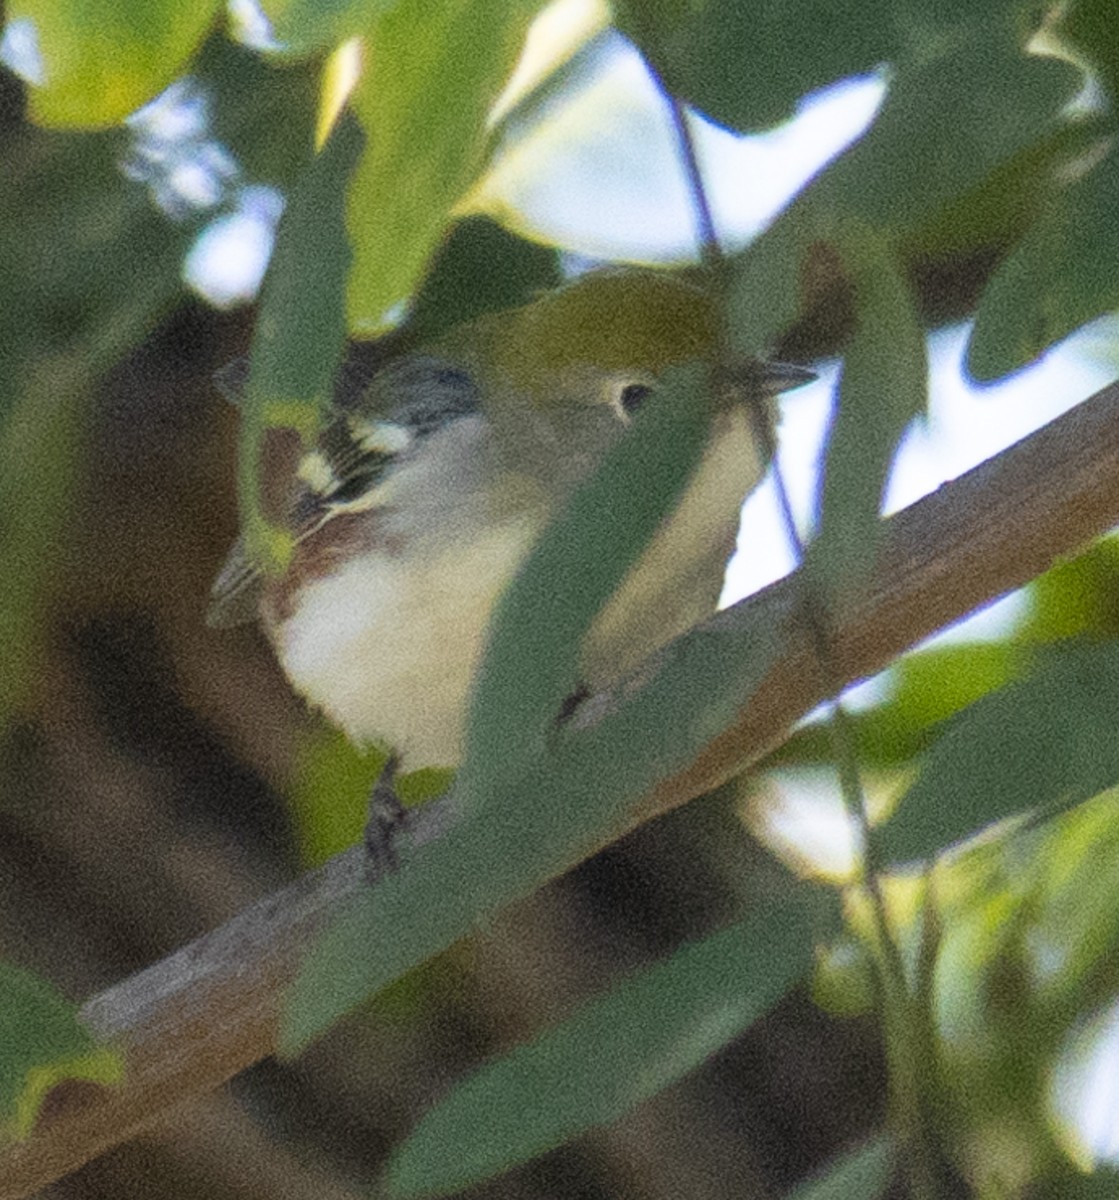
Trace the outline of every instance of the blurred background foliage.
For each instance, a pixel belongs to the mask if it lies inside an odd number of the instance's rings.
[[[363,37],[372,56],[351,100],[368,142],[347,195],[346,326],[351,334],[384,329],[412,297],[408,323],[388,336],[403,344],[530,297],[569,265],[533,218],[486,189],[486,163],[522,149],[612,34],[601,13],[493,125],[485,122],[539,5],[511,0],[474,5],[397,0],[266,3],[271,43],[249,7],[29,0],[4,6],[6,37],[37,30],[38,83],[0,68],[0,838],[0,955],[77,1000],[165,955],[358,837],[375,760],[356,755],[293,698],[258,633],[216,634],[202,624],[211,580],[237,530],[238,413],[212,383],[250,345],[252,306],[209,303],[188,286],[190,256],[215,222],[294,196],[337,101],[347,38]],[[862,423],[830,451],[836,529],[873,528],[877,479],[924,391],[883,394],[882,382],[924,371],[907,331],[976,316],[969,364],[984,379],[1018,369],[1083,322],[1117,307],[1119,240],[1113,105],[1119,72],[1119,20],[1109,0],[735,3],[619,0],[611,15],[679,96],[731,129],[759,130],[787,116],[807,90],[882,68],[890,91],[873,131],[815,181],[732,268],[737,345],[809,362],[845,351],[862,335],[866,367],[845,380],[842,405]],[[1106,1163],[1119,1145],[1119,1106],[1085,1064],[1115,1024],[1118,903],[1112,671],[1119,610],[1119,550],[1106,538],[1030,585],[1026,618],[996,641],[939,643],[905,655],[854,719],[861,759],[884,813],[915,777],[942,826],[884,834],[885,844],[939,849],[995,819],[1038,809],[941,858],[927,874],[899,871],[884,882],[907,952],[926,988],[940,1070],[928,1087],[953,1185],[982,1196],[1119,1195]],[[831,755],[820,725],[809,722],[756,774],[645,828],[410,975],[292,1063],[267,1062],[48,1190],[54,1196],[355,1196],[449,1085],[639,967],[785,893],[787,876],[764,842],[809,876],[823,869],[775,834],[772,815]],[[826,951],[815,974],[704,1065],[615,1122],[470,1190],[477,1197],[680,1197],[900,1194],[874,1142],[811,1193],[813,1176],[883,1127],[888,1082],[862,911],[849,893],[849,934]],[[968,765],[1024,731],[1063,765],[1042,796],[1023,756],[998,759],[999,788],[965,804]],[[384,350],[368,342],[350,348],[337,387],[359,384]],[[162,92],[179,125],[129,115]],[[878,435],[870,463],[838,447]],[[901,295],[909,306],[892,325],[874,320]],[[877,299],[858,280],[886,280]]]

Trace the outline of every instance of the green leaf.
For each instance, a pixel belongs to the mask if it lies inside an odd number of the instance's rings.
[[[614,707],[589,728],[558,730],[551,749],[524,777],[513,780],[490,805],[452,812],[455,819],[439,840],[412,851],[402,847],[402,866],[363,895],[314,947],[288,996],[281,1028],[281,1047],[290,1054],[404,972],[473,931],[480,921],[583,859],[632,816],[634,803],[659,780],[689,764],[702,747],[729,726],[770,668],[782,644],[776,630],[749,614],[727,613],[671,644],[650,666],[640,692],[619,694]]]
[[[1086,1175],[1069,1173],[1060,1178],[1054,1190],[1038,1193],[1058,1200],[1119,1200],[1119,1171],[1112,1169],[1097,1169]]]
[[[1085,634],[1105,639],[1119,637],[1119,538],[1112,536],[1095,541],[1084,553],[1060,562],[1032,582],[1029,589],[1030,613],[1022,632],[1023,638],[1035,641],[1052,641]]]
[[[259,460],[267,431],[295,429],[305,441],[316,431],[319,412],[331,396],[332,382],[343,353],[345,336],[343,294],[351,257],[345,230],[343,208],[346,182],[360,153],[363,138],[354,120],[346,118],[337,125],[323,150],[312,160],[290,200],[278,230],[275,249],[266,275],[253,345],[240,440],[239,490],[243,529],[251,559],[267,564],[281,563],[289,546],[287,533],[271,525],[262,509]]]
[[[968,368],[978,380],[991,380],[1027,365],[1053,344],[1089,320],[1119,307],[1119,157],[1112,151],[1093,170],[1052,199],[1016,247],[1000,265],[982,296],[968,350]]]
[[[94,374],[107,368],[148,330],[181,292],[182,256],[196,230],[190,224],[172,225],[153,205],[146,189],[124,178],[119,163],[126,146],[123,132],[67,136],[25,125],[12,131],[4,144],[4,170],[0,172],[0,211],[20,216],[0,223],[0,257],[4,298],[0,312],[0,414],[25,389],[27,372],[37,370],[44,354],[66,356],[65,370],[73,374],[80,357]]]
[[[73,385],[86,383],[68,364],[62,370],[53,359],[38,363],[31,387],[0,423],[0,554],[12,565],[0,589],[0,642],[4,667],[0,671],[0,729],[11,715],[25,706],[42,683],[41,657],[47,632],[45,614],[52,585],[64,566],[65,525],[72,503],[71,486],[77,460],[81,409]],[[41,486],[44,479],[52,480],[49,488]]]
[[[457,222],[438,249],[428,273],[409,313],[407,330],[416,341],[431,342],[448,331],[480,317],[526,304],[545,290],[558,287],[562,283],[556,251],[521,239],[485,217],[470,217]]]
[[[1029,998],[1035,1008],[1044,1012],[1046,1034],[1040,1035],[1034,1051],[1048,1073],[1058,1042],[1074,1022],[1091,1019],[1094,1010],[1112,1006],[1119,983],[1115,949],[1119,935],[1119,906],[1114,902],[1119,886],[1119,790],[1112,789],[1047,824],[1024,852],[1021,846],[1005,856],[1008,871],[1025,900],[1012,950],[1026,973],[1039,945],[1060,948],[1061,969],[1033,982]]]
[[[811,249],[819,240],[814,226],[812,209],[807,205],[794,203],[745,250],[733,259],[728,290],[728,331],[734,353],[743,357],[766,357],[778,336],[800,316],[804,302],[802,282],[803,264]]]
[[[283,63],[238,44],[218,32],[209,37],[191,66],[191,77],[198,81],[208,98],[209,134],[233,154],[241,171],[239,182],[266,182],[290,191],[307,167],[314,139],[321,69],[317,62]]]
[[[8,22],[29,18],[35,25],[42,62],[43,83],[29,88],[30,114],[37,123],[56,127],[95,128],[115,124],[159,93],[180,75],[222,7],[214,0],[183,4],[170,0],[85,0],[79,5],[66,0],[14,0],[5,7]]]
[[[301,862],[308,866],[318,865],[360,840],[367,818],[371,792],[386,763],[387,752],[378,748],[358,748],[340,731],[323,727],[301,749],[290,805]],[[394,778],[396,796],[406,808],[420,805],[447,792],[453,781],[453,771],[439,768],[423,768]]]
[[[957,0],[908,4],[892,0],[763,0],[749,5],[736,0],[713,0],[700,4],[679,0],[617,0],[615,7],[617,25],[649,56],[672,91],[720,123],[744,131],[762,129],[788,117],[804,95],[843,78],[869,72],[885,62],[900,64],[926,56],[930,47],[963,43],[969,34],[960,24],[966,19],[980,28],[1001,27],[1008,43],[1016,32],[1002,15],[1015,7],[1012,0],[987,0],[986,4]]]
[[[956,229],[971,214],[966,201],[1061,131],[1061,110],[1080,84],[1081,76],[1070,64],[1021,54],[1012,44],[982,29],[965,46],[951,42],[937,57],[899,67],[879,116],[866,135],[823,171],[767,230],[735,260],[730,295],[730,332],[736,352],[755,355],[769,352],[777,336],[817,300],[845,282],[843,266],[859,275],[865,249],[852,255],[845,243],[855,230],[880,238],[878,257],[935,229],[942,240],[946,220]]]
[[[536,4],[521,0],[401,0],[370,26],[364,75],[350,102],[370,139],[349,191],[347,214],[355,255],[347,302],[350,329],[367,335],[389,325],[391,311],[412,296],[432,250],[452,219],[451,210],[483,165],[487,114],[511,71]]]
[[[1076,0],[1060,9],[1055,31],[1058,37],[1089,63],[1108,92],[1112,112],[1119,97],[1119,25],[1116,21],[1113,0]]]
[[[819,532],[808,553],[809,569],[826,594],[841,588],[858,588],[874,565],[882,523],[879,514],[886,481],[896,447],[910,420],[925,409],[928,367],[924,334],[915,309],[913,297],[887,244],[863,226],[847,226],[839,244],[853,289],[856,320],[855,333],[845,353],[837,407],[829,432],[819,507]]]
[[[830,1016],[841,1017],[867,1016],[877,1010],[880,995],[876,967],[866,942],[850,933],[822,949],[818,956],[812,980],[812,998],[817,1007]]]
[[[787,1200],[874,1200],[885,1193],[893,1174],[896,1154],[892,1139],[885,1135],[879,1135],[860,1147],[838,1157],[812,1179],[796,1188]]]
[[[348,38],[365,33],[378,17],[393,8],[400,0],[261,0],[260,6],[270,22],[273,39],[280,43],[280,52],[303,55],[334,47]]]
[[[828,213],[852,215],[883,230],[912,231],[982,182],[991,172],[1060,127],[1062,110],[1083,83],[1082,73],[1068,62],[1024,54],[997,34],[977,28],[966,43],[921,64],[899,71],[872,130],[827,171],[808,195]]]
[[[19,1138],[29,1135],[48,1092],[68,1080],[83,1080],[106,1085],[119,1082],[124,1070],[119,1054],[97,1044],[77,1019],[77,1010],[46,981],[26,971],[0,963],[0,1122]]]
[[[783,890],[767,907],[719,933],[684,947],[665,962],[633,974],[604,996],[585,1005],[569,1019],[473,1075],[426,1115],[388,1166],[389,1195],[396,1197],[436,1196],[456,1192],[536,1156],[592,1128],[609,1123],[691,1071],[757,1020],[812,968],[814,941],[835,931],[839,910],[833,895],[811,891],[804,885]]]
[[[318,865],[359,840],[365,823],[371,790],[384,767],[387,755],[377,750],[365,751],[355,747],[340,731],[324,730],[316,733],[300,750],[298,766],[290,798],[290,807],[301,862],[308,866]]]
[[[0,211],[14,216],[0,223],[0,348],[0,555],[10,567],[0,588],[0,645],[4,646],[0,683],[0,720],[29,700],[45,681],[39,656],[53,611],[54,588],[63,581],[73,525],[73,483],[83,440],[81,429],[97,379],[144,336],[181,290],[180,269],[190,227],[171,226],[150,202],[145,190],[124,179],[117,165],[123,141],[119,132],[74,137],[45,132],[27,124],[10,130],[4,142],[4,169],[0,171]]]
[[[856,731],[860,761],[872,766],[895,766],[906,763],[927,748],[938,727],[957,712],[1021,675],[1028,668],[1032,651],[1037,645],[1085,635],[1103,640],[1119,637],[1119,538],[1104,538],[1077,557],[1060,562],[1028,585],[1029,615],[1011,640],[940,645],[907,653],[889,669],[889,697],[868,710],[850,714]],[[772,761],[781,766],[831,761],[831,740],[818,722],[804,726],[776,752]]]
[[[890,698],[883,707],[882,722],[869,721],[865,734],[860,736],[860,748],[880,757],[892,746],[894,763],[915,752],[931,731],[960,711],[1011,681],[1020,671],[1025,658],[1023,648],[1011,642],[977,643],[939,646],[907,655],[893,668],[894,684]]]
[[[926,757],[918,780],[901,801],[893,817],[873,835],[883,860],[902,862],[925,859],[1000,820],[1042,808],[1053,810],[1070,807],[1119,782],[1119,744],[1116,715],[1119,710],[1119,643],[1078,641],[1043,651],[1032,674],[977,702],[949,722],[945,732]]]
[[[961,710],[1019,675],[1027,653],[1018,642],[978,642],[940,646],[907,654],[889,670],[889,698],[869,709],[849,714],[856,736],[860,763],[873,767],[903,766],[928,747],[940,724]],[[814,721],[802,727],[774,756],[771,762],[780,766],[831,763],[834,751],[826,726]]]
[[[658,387],[657,401],[639,411],[632,430],[612,450],[592,479],[578,490],[564,513],[551,524],[498,604],[491,626],[490,643],[475,682],[465,751],[456,791],[467,807],[484,802],[500,781],[516,777],[539,753],[558,718],[564,699],[579,688],[579,654],[585,633],[686,488],[707,442],[710,425],[709,406],[703,388],[703,367],[691,366],[667,371]]]

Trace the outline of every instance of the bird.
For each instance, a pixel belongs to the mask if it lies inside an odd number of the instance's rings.
[[[218,627],[258,618],[293,689],[359,746],[391,750],[392,770],[456,766],[462,759],[470,699],[495,606],[544,530],[647,406],[658,403],[660,379],[667,367],[711,353],[715,317],[711,302],[700,289],[649,271],[584,277],[511,313],[492,315],[385,362],[356,397],[334,400],[314,444],[304,450],[287,482],[286,522],[295,547],[283,571],[270,575],[251,561],[241,539],[214,582],[208,621]],[[768,468],[749,408],[757,400],[772,423],[777,393],[815,377],[803,367],[752,360],[748,380],[717,405],[699,463],[684,491],[587,633],[579,658],[583,692],[609,687],[636,670],[649,655],[715,611],[727,560],[734,549],[742,502]],[[651,321],[632,311],[643,303],[654,315]]]

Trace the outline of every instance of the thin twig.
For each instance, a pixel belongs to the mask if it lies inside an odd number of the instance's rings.
[[[672,121],[685,166],[685,173],[693,215],[696,220],[701,259],[714,275],[719,275],[725,263],[712,212],[703,182],[697,151],[684,107],[675,95],[669,93],[655,68],[646,60],[646,66],[660,91],[667,99]]]

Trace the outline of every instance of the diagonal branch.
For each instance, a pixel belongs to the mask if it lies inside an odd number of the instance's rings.
[[[129,1137],[185,1100],[214,1088],[274,1050],[283,992],[315,934],[365,882],[361,852],[357,847],[246,910],[222,927],[86,1002],[81,1018],[98,1037],[113,1039],[126,1054],[126,1082],[113,1090],[68,1083],[52,1093],[37,1128],[26,1142],[0,1148],[0,1200],[24,1197]],[[884,548],[873,581],[864,593],[840,603],[833,615],[836,670],[847,683],[871,675],[919,640],[1026,582],[1119,521],[1119,385],[1113,385],[1025,440],[888,520]],[[756,627],[757,621],[781,632],[782,654],[731,727],[715,739],[687,770],[662,782],[630,815],[629,829],[711,789],[758,760],[782,741],[796,721],[825,698],[807,634],[797,626],[796,578],[782,581],[712,619],[717,623]]]

